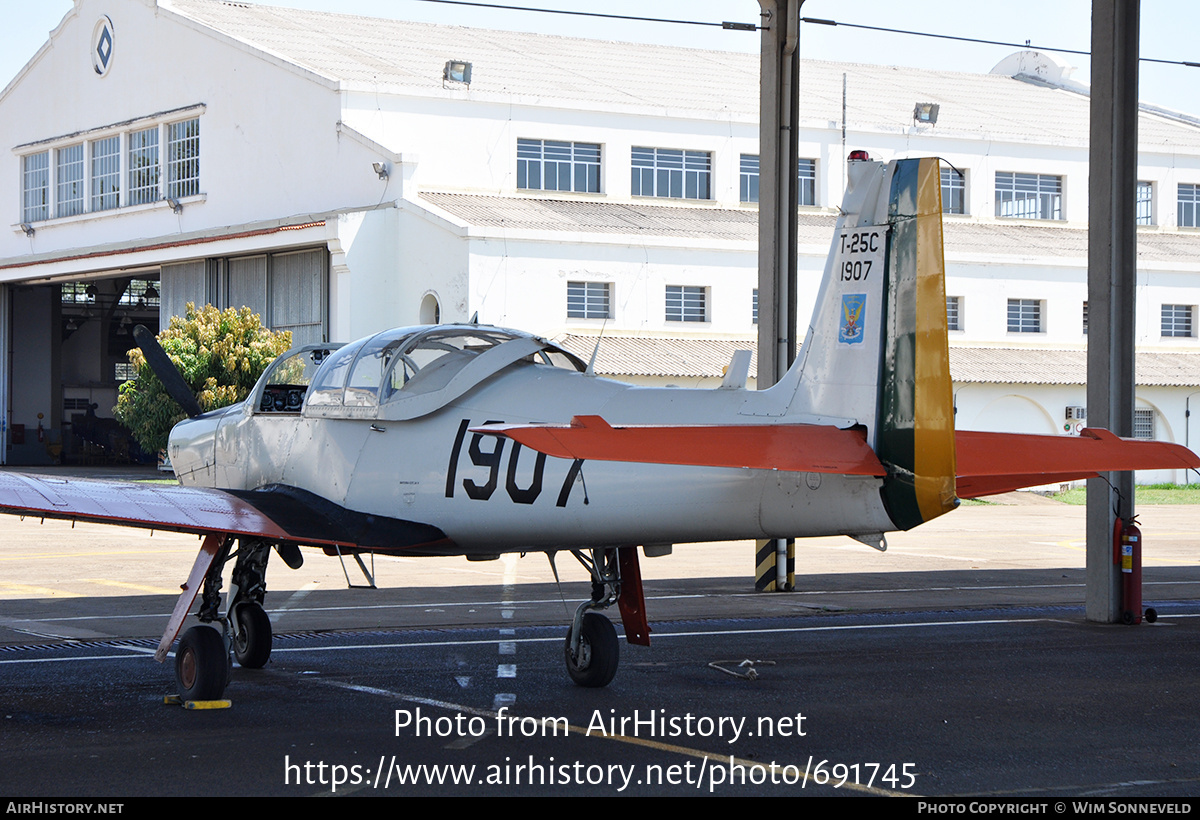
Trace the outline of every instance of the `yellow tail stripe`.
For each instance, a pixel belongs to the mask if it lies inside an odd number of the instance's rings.
[[[952,386],[950,381],[946,320],[940,167],[937,158],[921,159],[918,173],[917,258],[915,366],[914,487],[919,510],[926,521],[954,509],[957,503],[955,492],[955,451]]]

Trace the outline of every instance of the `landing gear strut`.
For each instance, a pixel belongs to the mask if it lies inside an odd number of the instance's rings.
[[[619,659],[619,644],[614,627],[609,619],[598,612],[617,602],[620,592],[620,573],[616,549],[592,549],[590,558],[575,549],[571,552],[589,571],[592,577],[592,599],[580,605],[576,612],[565,642],[564,652],[568,674],[577,685],[590,688],[599,688],[608,685],[616,675]]]
[[[232,538],[221,544],[206,573],[197,616],[202,625],[190,628],[182,636],[176,649],[175,671],[180,694],[184,700],[215,700],[221,698],[229,681],[231,669],[230,650],[243,668],[261,668],[269,661],[272,645],[272,633],[270,621],[262,605],[266,593],[265,571],[271,548],[270,543],[260,540],[242,539],[236,552],[231,553]],[[222,571],[230,558],[236,558],[225,613],[221,612]]]

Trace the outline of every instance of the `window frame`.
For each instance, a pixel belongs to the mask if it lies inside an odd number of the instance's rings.
[[[948,331],[959,332],[963,331],[962,312],[963,297],[959,296],[950,296],[946,296],[947,328]],[[953,302],[953,311],[950,309]]]
[[[739,202],[746,204],[755,204],[759,202],[760,158],[759,154],[741,154],[739,168]]]
[[[940,171],[940,177],[942,204],[942,214],[967,215],[967,208],[965,175],[963,171],[950,167],[943,166]],[[957,201],[957,208],[954,206]]]
[[[72,216],[83,213],[85,208],[84,181],[86,164],[85,159],[85,143],[80,142],[61,146],[55,150],[55,204],[54,213],[57,218]]]
[[[50,152],[46,150],[22,156],[21,168],[22,172],[22,222],[30,223],[48,220],[50,216],[51,199],[50,194]]]
[[[995,175],[995,216],[1002,219],[1025,219],[1043,221],[1063,221],[1064,176],[1060,175],[997,171]]]
[[[149,204],[160,199],[160,183],[161,179],[159,143],[159,126],[155,125],[150,127],[129,132],[126,140],[127,188],[127,205]]]
[[[154,118],[143,118],[16,147],[20,161],[20,221],[24,224],[102,214],[130,207],[151,207],[161,203],[176,206],[180,200],[203,198],[200,175],[200,143],[204,105],[181,108]],[[176,118],[190,112],[192,116]]]
[[[1135,184],[1135,220],[1137,225],[1146,226],[1155,225],[1154,212],[1154,199],[1153,195],[1154,183],[1150,181],[1138,180]]]
[[[1007,303],[1007,332],[1024,334],[1045,332],[1045,321],[1043,300],[1033,299],[1022,299],[1008,298]],[[1029,314],[1032,313],[1032,320]]]
[[[567,281],[567,319],[604,320],[613,318],[611,313],[612,297],[612,283],[581,280]],[[572,309],[573,299],[579,307]]]
[[[1200,185],[1192,183],[1177,183],[1177,223],[1179,228],[1195,228],[1200,227]]]
[[[517,138],[517,190],[586,193],[601,193],[601,177],[603,150],[600,143]],[[554,169],[555,182],[552,186],[546,184],[550,167]],[[537,184],[530,184],[531,173],[536,168]],[[562,185],[565,171],[566,185]]]
[[[91,186],[88,212],[98,212],[120,208],[122,139],[120,133],[89,141],[89,170]],[[99,146],[103,146],[108,153],[98,153]]]
[[[1191,338],[1195,336],[1195,305],[1163,303],[1161,307],[1160,316],[1160,330],[1162,338]]]
[[[1140,440],[1155,440],[1156,412],[1153,408],[1147,408],[1135,407],[1133,417],[1132,438]]]
[[[631,196],[702,201],[712,201],[713,154],[709,151],[701,151],[633,146],[631,150]]]
[[[163,164],[166,175],[166,197],[178,200],[199,194],[200,164],[200,117],[165,123],[164,141],[166,148]]]
[[[665,289],[665,321],[669,322],[690,323],[704,323],[709,321],[709,309],[708,288],[703,286],[667,285]],[[700,309],[697,313],[697,303]]]

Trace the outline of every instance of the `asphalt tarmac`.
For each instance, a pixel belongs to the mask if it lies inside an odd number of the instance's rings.
[[[561,655],[569,613],[587,593],[584,572],[567,553],[556,557],[561,589],[544,555],[473,564],[461,559],[377,559],[377,589],[349,588],[340,562],[313,552],[298,572],[272,564],[267,605],[277,637],[270,663],[261,671],[234,669],[229,709],[191,712],[162,702],[175,687],[170,662],[159,667],[150,656],[199,545],[193,536],[18,518],[0,519],[0,796],[115,798],[149,795],[865,795],[1128,798],[1200,795],[1200,508],[1140,507],[1146,546],[1144,598],[1161,614],[1157,623],[1130,627],[1087,623],[1084,617],[1083,510],[1021,494],[1014,506],[968,506],[912,532],[891,536],[886,554],[843,538],[811,539],[798,547],[796,593],[754,594],[751,543],[679,545],[670,557],[642,560],[654,644],[649,648],[622,645],[621,671],[606,690],[581,690],[567,680]]]

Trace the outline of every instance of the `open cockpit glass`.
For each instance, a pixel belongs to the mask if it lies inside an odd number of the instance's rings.
[[[287,352],[274,361],[268,368],[261,379],[261,392],[254,396],[254,409],[261,413],[300,413],[309,388],[325,360],[337,351],[340,345],[335,343],[308,346]]]

